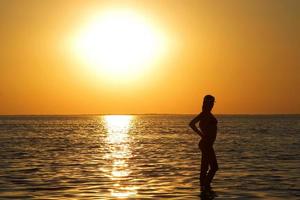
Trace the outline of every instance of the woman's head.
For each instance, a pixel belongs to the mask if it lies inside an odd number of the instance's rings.
[[[202,107],[202,111],[206,112],[210,112],[212,109],[214,105],[215,99],[212,95],[206,95],[204,98]]]

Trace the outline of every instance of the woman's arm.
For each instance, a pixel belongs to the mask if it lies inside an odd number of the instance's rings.
[[[199,130],[200,129],[196,127],[196,123],[198,123],[201,119],[202,118],[201,113],[195,117],[189,124],[189,125],[201,138],[203,137],[203,133]]]

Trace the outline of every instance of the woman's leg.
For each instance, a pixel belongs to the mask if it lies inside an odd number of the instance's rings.
[[[199,144],[200,149],[202,153],[201,160],[200,178],[200,187],[205,186],[207,175],[207,173],[209,165],[209,161],[207,149],[204,146],[204,145]]]
[[[218,165],[216,157],[215,152],[212,146],[208,149],[208,161],[210,169],[207,175],[205,180],[205,184],[206,186],[210,186],[211,183],[215,174],[218,169]]]

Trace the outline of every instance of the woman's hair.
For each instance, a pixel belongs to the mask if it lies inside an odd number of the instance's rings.
[[[214,97],[211,95],[206,95],[204,98],[202,107],[202,111],[206,112],[209,111],[209,113],[212,109],[215,101],[215,97]]]

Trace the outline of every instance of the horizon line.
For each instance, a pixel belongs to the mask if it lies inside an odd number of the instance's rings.
[[[7,116],[94,116],[113,115],[196,115],[199,113],[126,113],[128,114],[122,113],[98,113],[96,114],[0,114],[0,117]],[[300,115],[300,113],[213,113],[216,115]]]

